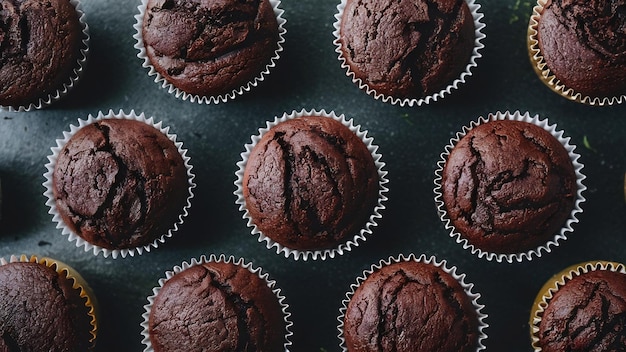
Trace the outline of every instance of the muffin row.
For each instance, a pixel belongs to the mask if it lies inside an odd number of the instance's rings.
[[[245,146],[235,174],[235,201],[253,234],[270,249],[297,260],[333,258],[351,250],[370,236],[385,207],[388,180],[382,156],[372,138],[350,119],[332,112],[300,110],[287,113],[268,122]],[[584,200],[583,167],[568,138],[545,119],[518,112],[499,112],[478,119],[458,133],[445,148],[435,172],[434,199],[442,221],[454,239],[477,256],[500,262],[529,260],[550,251],[572,231]],[[109,111],[71,125],[51,150],[44,185],[50,214],[68,240],[87,251],[113,258],[132,256],[157,248],[181,226],[190,209],[196,185],[190,158],[178,138],[159,122],[140,114]]]
[[[485,26],[479,4],[472,0],[421,0],[416,3],[343,0],[338,6],[334,24],[334,43],[341,66],[356,85],[375,98],[392,104],[418,106],[443,99],[470,77],[481,56]],[[282,53],[286,34],[284,14],[279,0],[209,2],[189,3],[177,1],[141,0],[134,25],[137,55],[154,80],[170,93],[181,99],[201,103],[227,102],[256,87],[276,65]],[[596,1],[570,5],[563,1],[538,0],[529,21],[527,43],[531,63],[540,80],[557,93],[571,100],[590,105],[610,105],[622,103],[626,96],[625,61],[626,35],[622,34],[619,6],[605,6]],[[0,76],[0,107],[14,111],[25,111],[42,108],[61,98],[77,83],[84,71],[89,51],[89,31],[79,0],[53,0],[47,8],[30,0],[6,6],[2,20],[8,28],[0,54],[4,63]]]
[[[391,257],[371,266],[350,287],[338,313],[338,332],[339,344],[343,351],[397,350],[462,351],[484,351],[489,325],[480,300],[481,296],[456,268],[431,256],[410,254]],[[203,347],[211,351],[232,351],[251,350],[290,351],[293,322],[285,296],[266,272],[241,259],[211,255],[185,262],[165,274],[148,298],[141,325],[144,351],[180,351]],[[68,350],[93,351],[98,333],[98,304],[94,293],[76,270],[54,259],[23,256],[0,260],[0,302],[4,332],[0,347],[53,351]],[[592,350],[608,351],[621,348],[626,337],[623,330],[626,307],[623,303],[626,287],[626,267],[620,263],[601,261],[589,261],[566,268],[545,282],[531,306],[529,323],[531,343],[535,351]]]

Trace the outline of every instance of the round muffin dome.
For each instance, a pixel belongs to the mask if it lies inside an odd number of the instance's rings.
[[[190,96],[200,101],[204,98],[234,96],[233,92],[244,88],[249,89],[248,84],[253,82],[264,74],[278,56],[281,29],[272,4],[269,0],[184,1],[178,0],[144,0],[145,12],[139,20],[137,28],[140,41],[138,49],[145,53],[147,63],[170,84],[182,92],[185,97]]]
[[[441,185],[443,203],[449,219],[461,237],[480,250],[493,253],[519,253],[534,249],[550,240],[563,227],[573,211],[578,190],[576,173],[568,152],[560,141],[543,128],[530,122],[505,119],[485,122],[473,128],[454,145],[443,167]]]
[[[347,0],[341,16],[338,40],[341,56],[355,78],[377,93],[399,99],[420,99],[438,92],[444,89],[460,76],[470,62],[476,38],[473,16],[465,0],[421,0],[413,1]]]
[[[265,132],[251,151],[245,167],[242,184],[246,207],[252,222],[266,236],[288,248],[299,250],[317,250],[333,248],[356,234],[365,226],[377,203],[379,187],[379,175],[372,155],[363,141],[345,125],[334,118],[312,114],[282,121]]]
[[[51,171],[52,198],[56,209],[64,224],[75,234],[89,243],[102,248],[114,250],[129,249],[150,245],[180,223],[180,217],[186,213],[191,184],[186,162],[176,144],[164,133],[153,125],[141,120],[101,115],[103,118],[87,123],[74,132],[60,149]]]
[[[338,319],[342,322],[340,326],[343,351],[358,352],[378,351],[385,352],[397,351],[408,352],[420,351],[441,352],[475,352],[484,349],[481,341],[485,338],[482,307],[476,303],[476,295],[471,293],[467,285],[454,272],[443,265],[435,262],[433,257],[427,260],[422,255],[418,260],[412,256],[407,259],[400,259],[389,262],[382,262],[371,270],[344,302],[343,315]]]
[[[13,261],[0,266],[0,351],[24,351],[79,352],[92,351],[95,344],[96,326],[93,304],[93,299],[73,277],[68,275],[69,269],[61,267],[55,262],[46,258],[38,262],[34,257],[30,261],[25,257],[17,261]]]
[[[0,106],[29,110],[31,105],[38,108],[42,106],[42,102],[49,103],[66,92],[68,87],[78,80],[78,75],[74,70],[79,70],[86,59],[84,52],[87,48],[84,42],[88,38],[80,19],[78,10],[70,0],[15,0],[2,2],[0,16]]]

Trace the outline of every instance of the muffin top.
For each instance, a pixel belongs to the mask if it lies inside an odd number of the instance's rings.
[[[575,277],[560,287],[549,302],[541,318],[538,335],[539,340],[538,345],[546,352],[575,351],[595,351],[599,352],[622,351],[626,343],[626,279],[625,274],[608,270],[594,270]]]
[[[479,325],[476,311],[470,299],[458,281],[442,269],[434,265],[412,261],[405,261],[384,266],[370,275],[358,287],[351,298],[344,316],[344,329],[343,333],[347,350],[352,352],[367,351],[399,351],[407,352],[420,351],[443,352],[466,352],[475,351],[478,345]]]
[[[264,134],[251,152],[245,168],[242,184],[246,207],[253,222],[263,234],[286,247],[301,250],[312,250],[332,248],[358,233],[373,212],[378,198],[379,176],[372,155],[363,141],[347,127],[335,119],[321,116],[304,116],[279,123]]]
[[[206,351],[279,351],[284,350],[286,326],[281,306],[276,295],[264,280],[244,267],[230,263],[212,262],[193,266],[176,274],[165,283],[156,296],[149,315],[149,333],[152,346],[155,352],[166,351],[170,352],[199,350]]]
[[[443,89],[459,77],[469,62],[474,47],[475,31],[473,18],[465,0],[405,0],[401,1],[377,0],[347,0],[341,20],[339,38],[343,57],[356,77],[378,93],[402,99],[421,98],[431,95]]]
[[[549,240],[564,226],[574,207],[577,189],[575,170],[567,151],[559,141],[543,128],[528,122],[509,120],[497,120],[481,124],[469,131],[452,149],[445,164],[442,174],[443,201],[449,218],[456,229],[469,243],[484,251],[499,253],[518,253],[533,249]]]
[[[546,4],[538,22],[538,45],[547,66],[566,87],[587,96],[596,97],[611,97],[626,93],[626,28],[623,17],[626,16],[626,0],[551,0]]]
[[[61,275],[51,268],[45,265],[29,262],[15,262],[0,266],[0,351],[18,351],[83,352],[91,349],[90,336],[91,327],[85,300],[81,298],[79,290],[72,288],[72,281]]]
[[[227,0],[211,1],[189,0],[149,0],[142,25],[143,40],[147,55],[154,68],[170,83],[186,93],[202,96],[211,96],[225,94],[244,85],[260,74],[271,61],[278,46],[278,23],[272,7],[268,0]]]
[[[0,3],[0,105],[17,107],[29,105],[61,88],[63,84],[71,81],[72,70],[78,67],[83,38],[82,29],[76,10],[69,0],[5,0]]]
[[[76,234],[91,244],[110,249],[132,248],[149,244],[172,228],[182,213],[188,196],[189,181],[184,161],[177,147],[164,133],[142,121],[127,119],[102,119],[82,127],[70,138],[59,153],[52,175],[54,195],[58,212],[67,226]]]

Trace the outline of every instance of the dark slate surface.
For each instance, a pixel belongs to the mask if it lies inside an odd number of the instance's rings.
[[[420,107],[397,107],[377,101],[354,86],[340,67],[333,45],[332,27],[337,0],[285,0],[282,5],[287,21],[286,47],[276,69],[260,86],[244,96],[220,105],[199,105],[170,96],[149,78],[136,55],[133,24],[138,1],[116,0],[88,0],[83,2],[92,36],[90,61],[83,81],[68,97],[44,110],[25,113],[0,112],[0,175],[3,191],[0,256],[23,253],[54,257],[76,267],[95,290],[101,311],[98,351],[142,351],[140,322],[146,298],[167,269],[203,254],[224,254],[242,257],[267,271],[286,295],[294,323],[293,351],[339,351],[336,320],[343,297],[358,275],[382,258],[411,253],[433,255],[457,267],[481,294],[489,326],[486,344],[490,351],[531,351],[527,319],[536,292],[550,276],[565,267],[581,261],[599,259],[626,262],[624,182],[626,120],[624,107],[590,107],[571,102],[554,94],[538,80],[529,63],[525,43],[526,28],[531,11],[530,0],[481,0],[486,36],[484,54],[468,83],[440,102]],[[234,201],[234,175],[243,147],[264,123],[278,115],[303,108],[332,110],[352,118],[373,136],[389,172],[389,201],[374,235],[347,255],[324,261],[293,261],[268,250],[251,235]],[[525,111],[547,118],[570,137],[585,166],[587,201],[571,236],[550,254],[520,263],[496,263],[477,258],[452,241],[438,217],[433,198],[434,168],[445,145],[461,127],[483,115],[500,110]],[[122,259],[103,258],[75,247],[54,226],[45,203],[43,183],[44,166],[56,139],[79,119],[108,109],[142,112],[164,122],[189,150],[197,182],[191,213],[178,233],[158,249],[144,255]]]

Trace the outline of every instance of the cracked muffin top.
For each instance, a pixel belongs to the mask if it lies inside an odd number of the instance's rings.
[[[220,351],[265,351],[270,352],[284,350],[286,327],[283,311],[276,295],[265,280],[246,268],[232,263],[210,262],[195,265],[176,274],[166,281],[157,294],[151,307],[148,321],[150,342],[155,352]]]
[[[544,352],[577,351],[594,351],[598,352],[621,351],[626,345],[626,280],[626,274],[609,270],[593,270],[576,276],[560,287],[549,301],[539,323],[538,344]]]
[[[0,351],[20,351],[83,352],[92,350],[93,345],[90,341],[90,332],[91,328],[86,300],[80,297],[80,291],[72,287],[73,281],[48,266],[33,262],[15,262],[0,266]]]
[[[343,334],[347,350],[351,352],[380,351],[412,352],[417,351],[446,352],[472,352],[477,350],[479,333],[479,322],[476,311],[471,300],[459,282],[440,267],[430,264],[412,261],[404,261],[384,266],[369,275],[358,287],[350,299],[343,319],[344,325]]]
[[[475,33],[474,21],[468,6],[465,0],[404,0],[400,1],[378,0],[347,0],[341,19],[339,38],[342,54],[351,71],[370,88],[381,94],[401,99],[418,99],[434,94],[445,88],[459,77],[468,64],[474,47]]]
[[[76,10],[69,0],[3,0],[0,4],[0,105],[17,107],[26,106],[60,89],[64,83],[69,83],[73,68],[78,68],[83,38],[82,27]]]
[[[533,249],[547,242],[564,226],[574,207],[577,190],[575,170],[569,154],[561,142],[543,128],[529,122],[510,120],[495,120],[475,126],[454,146],[449,155],[442,172],[442,195],[448,217],[458,232],[471,244],[484,251],[498,253],[518,253]]]
[[[279,29],[276,16],[269,0],[204,0],[148,0],[142,27],[142,33],[146,54],[154,68],[170,83],[186,93],[205,97],[226,94],[245,85],[259,75],[271,61],[278,47]]]
[[[626,0],[548,0],[538,20],[537,37],[540,53],[549,69],[566,87],[584,95],[594,97],[611,97],[626,93],[626,24],[624,20],[626,13]]]
[[[363,141],[345,125],[330,117],[312,115],[295,118],[278,123],[265,133],[251,151],[245,167],[242,185],[246,208],[253,222],[263,234],[287,248],[299,250],[316,250],[332,248],[358,233],[373,212],[378,198],[379,180],[378,172],[372,155]]]
[[[176,145],[162,132],[143,121],[111,118],[99,120],[82,127],[65,144],[59,154],[52,173],[53,191],[58,212],[66,226],[88,242],[103,248],[113,249],[132,248],[148,245],[174,227],[186,204],[189,184],[185,163]]]

